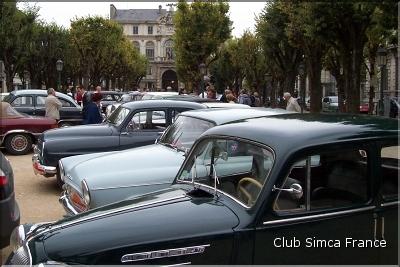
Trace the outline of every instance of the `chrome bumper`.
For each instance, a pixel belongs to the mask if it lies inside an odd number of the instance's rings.
[[[71,216],[75,215],[79,213],[72,205],[69,200],[66,192],[64,191],[63,191],[59,199],[59,202],[63,207],[66,212],[67,216]]]
[[[35,175],[39,174],[45,176],[53,176],[56,174],[57,170],[57,168],[52,166],[46,166],[41,164],[39,160],[39,155],[35,153],[32,157],[32,164]]]

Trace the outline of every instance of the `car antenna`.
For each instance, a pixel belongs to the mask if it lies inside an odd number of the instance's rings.
[[[197,171],[196,167],[197,155],[195,155],[194,158],[194,164],[192,174],[192,181],[191,181],[194,188],[195,188],[195,184],[194,180],[197,176]]]
[[[215,191],[214,195],[217,199],[218,198],[217,189],[217,183],[220,184],[219,179],[216,172],[215,165],[216,164],[212,164],[213,171],[214,181],[214,193]]]

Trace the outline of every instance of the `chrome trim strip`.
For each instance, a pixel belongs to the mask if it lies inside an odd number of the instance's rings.
[[[163,182],[165,183],[156,183],[140,184],[131,185],[121,186],[107,187],[93,188],[90,190],[100,190],[117,189],[122,188],[139,187],[145,186],[162,185],[166,184],[170,185],[172,183],[170,182],[166,182],[168,183]]]
[[[172,267],[184,265],[191,265],[191,262],[183,262],[185,263],[181,263],[170,265],[161,265],[161,267]]]
[[[204,184],[199,183],[190,181],[178,180],[181,183],[190,184],[188,185],[193,185],[193,184],[205,187],[211,190],[213,191],[209,193],[212,194],[216,191],[215,190],[214,187],[209,186]],[[218,189],[216,189],[218,193],[220,193],[230,198],[242,206],[247,209],[248,209],[252,208],[248,206],[243,203],[242,203],[238,200],[232,196]]]
[[[45,233],[51,230],[56,230],[83,222],[99,218],[106,217],[110,215],[122,212],[127,211],[138,209],[156,204],[157,204],[170,201],[175,200],[186,198],[186,195],[181,195],[179,196],[173,197],[156,201],[153,202],[140,205],[133,206],[129,205],[121,208],[115,209],[114,209],[110,211],[95,215],[88,216],[81,219],[78,219],[73,221],[58,225],[54,228],[48,229],[40,233]]]
[[[391,202],[381,203],[380,206],[382,207],[386,207],[390,206],[399,205],[400,203],[400,201],[393,201]]]
[[[321,214],[291,218],[283,219],[271,221],[267,221],[263,222],[263,225],[272,225],[281,223],[285,223],[294,222],[312,219],[316,219],[323,218],[340,215],[350,214],[356,212],[366,211],[375,209],[377,207],[375,206],[367,206],[369,207],[358,208],[349,210],[334,212]]]
[[[200,254],[204,253],[206,247],[210,247],[210,243],[206,245],[202,245],[187,247],[176,248],[161,250],[141,252],[130,254],[123,255],[121,258],[121,262],[124,263],[129,262],[133,262],[149,260],[164,258],[175,257],[185,255]]]

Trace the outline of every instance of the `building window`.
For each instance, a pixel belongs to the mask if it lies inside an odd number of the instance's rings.
[[[147,75],[152,75],[152,67],[150,66],[148,66],[147,71]]]
[[[173,41],[171,40],[167,40],[165,43],[165,49],[166,59],[168,60],[172,60],[174,59],[173,46]]]
[[[148,26],[148,34],[151,35],[153,34],[153,26]]]
[[[138,26],[134,25],[133,28],[133,34],[137,35],[138,33]]]
[[[154,60],[154,43],[150,41],[146,43],[146,57],[150,60]]]

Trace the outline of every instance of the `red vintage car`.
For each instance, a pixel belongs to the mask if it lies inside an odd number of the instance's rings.
[[[20,113],[10,106],[10,104],[5,102],[0,102],[0,142],[1,146],[5,147],[8,152],[15,155],[20,155],[27,154],[32,148],[32,144],[36,142],[39,135],[43,132],[49,129],[56,128],[58,123],[53,119],[42,117],[33,117]]]

